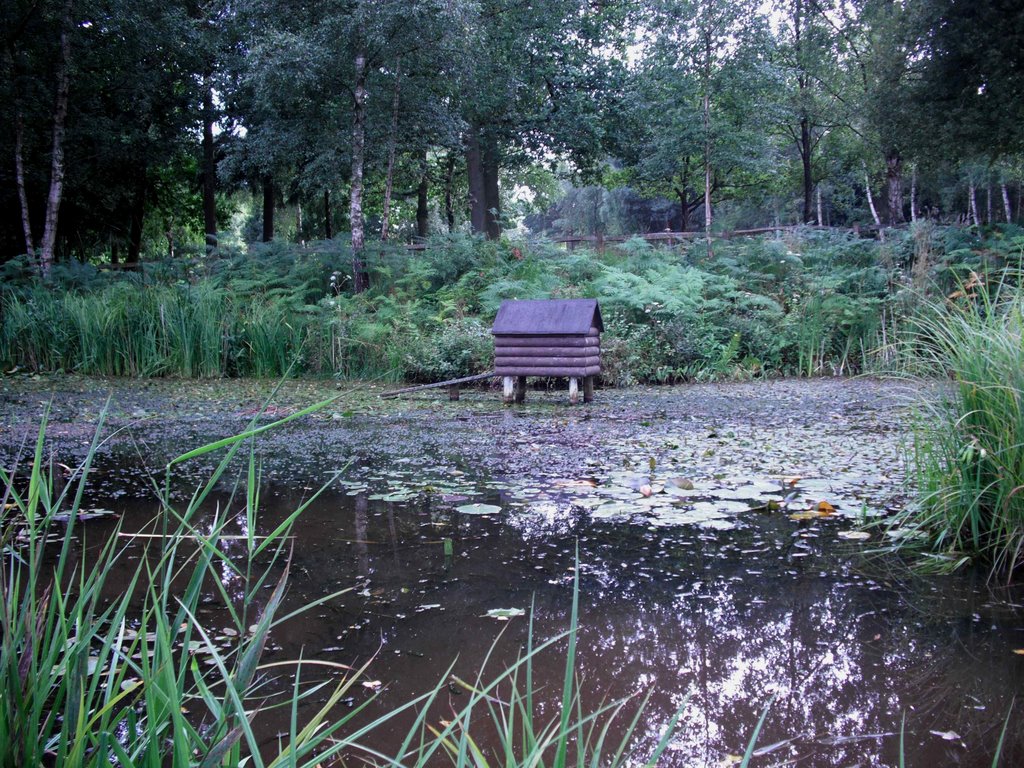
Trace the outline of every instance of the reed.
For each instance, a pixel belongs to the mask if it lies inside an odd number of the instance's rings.
[[[910,341],[926,370],[949,378],[950,386],[939,400],[922,406],[916,419],[911,458],[919,496],[895,522],[900,544],[924,550],[926,561],[939,570],[952,569],[975,559],[987,566],[992,577],[1010,577],[1024,562],[1024,354],[1024,298],[1018,289],[1007,287],[990,295],[980,292],[974,301],[933,306],[920,320]]]
[[[44,416],[29,465],[0,470],[2,486],[0,612],[0,765],[152,766],[316,766],[355,755],[361,764],[388,766],[583,766],[655,765],[672,738],[679,712],[670,720],[659,743],[641,757],[632,741],[647,699],[606,702],[591,712],[584,708],[577,678],[578,580],[574,585],[569,628],[537,644],[531,618],[527,647],[514,663],[492,675],[485,663],[473,681],[454,680],[470,695],[445,724],[428,719],[432,704],[447,699],[451,669],[427,693],[371,719],[364,706],[340,707],[364,671],[321,660],[260,661],[274,627],[345,592],[339,590],[282,616],[292,547],[291,526],[315,495],[270,531],[259,535],[260,479],[252,438],[321,407],[325,401],[279,421],[183,453],[167,465],[164,483],[156,489],[161,509],[154,533],[136,537],[115,526],[91,562],[81,560],[86,531],[80,520],[87,478],[100,441],[102,422],[86,458],[65,484],[46,467]],[[553,715],[540,717],[533,660],[565,646],[565,660],[560,702]],[[212,474],[182,507],[171,504],[170,481],[181,464],[217,452],[223,454]],[[212,492],[245,446],[250,446],[244,474],[225,510],[199,518]],[[417,719],[393,752],[369,746],[373,732],[412,710]],[[287,733],[269,748],[254,721],[257,712],[281,706],[289,713]],[[263,690],[270,669],[290,675],[291,691],[272,704]],[[212,592],[218,603],[216,631],[200,617],[200,601]],[[247,521],[245,537],[223,534],[236,505]],[[313,682],[307,670],[329,667],[334,680]],[[134,574],[127,585],[112,583],[110,574],[122,568]],[[308,701],[312,714],[299,716]]]

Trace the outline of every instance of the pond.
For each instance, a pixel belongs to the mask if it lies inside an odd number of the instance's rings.
[[[682,713],[663,766],[726,766],[737,762],[766,708],[754,765],[896,765],[902,727],[907,764],[989,766],[1015,695],[1024,683],[1024,594],[987,585],[981,575],[921,578],[881,550],[886,536],[870,523],[903,503],[909,393],[904,385],[868,380],[766,382],[601,392],[592,406],[570,408],[563,393],[530,393],[526,406],[503,407],[493,393],[473,392],[452,405],[429,394],[375,410],[330,406],[320,415],[262,435],[256,447],[263,466],[261,525],[269,529],[330,479],[328,487],[298,519],[288,600],[296,606],[343,588],[350,591],[275,629],[266,659],[315,658],[368,668],[348,707],[374,696],[368,716],[396,707],[451,676],[473,681],[483,665],[495,672],[513,662],[526,643],[530,616],[538,643],[568,628],[577,563],[580,607],[578,674],[585,704],[594,709],[611,699],[651,694],[634,741],[639,755],[654,747],[674,712]],[[153,413],[165,415],[132,427],[136,442],[120,438],[104,448],[89,503],[123,515],[125,530],[145,530],[154,512],[139,465],[159,469],[169,456],[235,428],[245,409],[217,409],[212,401],[167,417],[167,389],[155,394],[120,393],[126,422]],[[557,716],[565,643],[538,657],[534,671],[542,720]],[[1024,761],[1024,730],[1012,713],[1001,765]],[[73,453],[81,435],[56,424],[54,450]],[[210,467],[197,462],[176,483],[181,498]],[[399,740],[407,719],[372,737],[382,749]],[[229,503],[233,475],[211,501],[210,512]],[[71,425],[83,402],[56,397]],[[269,715],[261,723],[269,744],[282,726]],[[109,522],[90,521],[98,541]],[[212,606],[203,619],[215,628],[218,614]],[[245,533],[242,517],[225,532]],[[442,700],[435,718],[452,711]]]

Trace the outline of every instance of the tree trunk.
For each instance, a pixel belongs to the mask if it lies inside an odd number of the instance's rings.
[[[912,175],[910,193],[910,205],[911,221],[915,223],[918,219],[917,204],[917,183],[916,164],[912,170]]]
[[[823,210],[822,197],[820,185],[816,186],[816,207],[817,219],[816,217],[817,226],[821,227],[823,224]]]
[[[498,240],[501,234],[501,208],[499,192],[499,160],[496,142],[492,139],[487,139],[481,149],[481,162],[483,181],[485,208],[485,226],[487,238],[491,240]]]
[[[803,190],[803,223],[808,224],[812,222],[813,193],[814,187],[812,173],[812,141],[809,118],[805,115],[800,122],[800,128],[801,132],[800,139],[801,144],[800,149],[802,168]]]
[[[25,178],[23,155],[23,140],[24,126],[23,115],[18,107],[15,118],[15,159],[16,181],[21,212],[21,218],[26,252],[33,260],[36,255],[33,235],[31,229],[30,213]]]
[[[810,119],[805,107],[807,97],[805,93],[810,85],[804,64],[802,39],[803,7],[802,0],[795,0],[793,10],[794,48],[796,60],[798,96],[801,111],[799,143],[798,149],[801,158],[803,202],[803,223],[808,225],[812,221],[813,191],[812,164],[813,142]]]
[[[145,209],[147,193],[146,168],[139,169],[130,206],[129,232],[127,253],[125,262],[132,267],[137,266],[140,260]]]
[[[296,201],[296,233],[295,238],[296,242],[301,243],[303,242],[302,234],[303,224],[303,215],[301,199]]]
[[[392,104],[391,128],[389,138],[388,157],[382,215],[382,219],[380,239],[385,242],[389,237],[390,207],[393,185],[393,179],[395,162],[400,99],[401,71],[401,58],[399,57],[396,64],[396,76]]]
[[[890,149],[886,154],[885,160],[886,164],[887,195],[888,211],[888,225],[895,226],[905,222],[903,210],[902,169],[902,159],[898,150]]]
[[[110,243],[110,261],[111,265],[118,265],[120,262],[120,256],[119,243],[115,240]]]
[[[365,235],[365,227],[362,203],[364,179],[366,102],[367,94],[366,88],[367,64],[366,52],[359,50],[354,57],[355,81],[353,105],[352,152],[351,173],[350,214],[353,282],[353,291],[358,294],[369,288],[369,278],[364,259]]]
[[[453,187],[454,179],[455,159],[453,154],[449,154],[447,163],[445,179],[444,200],[446,220],[449,234],[453,232],[455,227],[455,220],[453,200]]]
[[[881,227],[881,221],[878,212],[876,208],[871,190],[870,180],[866,170],[864,175],[865,183],[865,188],[866,196],[870,211],[876,226]]]
[[[333,237],[332,220],[332,209],[329,189],[324,191],[323,195],[324,207],[324,221],[325,239],[330,241]]]
[[[67,0],[64,7],[60,40],[61,59],[58,66],[56,101],[53,116],[53,132],[51,158],[50,190],[48,194],[44,229],[39,257],[40,261],[40,270],[44,278],[49,276],[54,260],[59,208],[61,202],[65,169],[63,144],[69,97],[70,33],[72,21],[72,1]]]
[[[986,192],[987,197],[986,204],[986,223],[990,225],[993,221],[993,213],[992,190],[991,185],[986,185]]]
[[[1006,223],[1012,222],[1012,212],[1010,199],[1006,183],[1001,183],[1001,192]]]
[[[689,231],[689,226],[690,206],[689,206],[685,189],[681,190],[676,186],[675,191],[680,201],[681,225],[681,231],[685,232]]]
[[[706,239],[710,249],[712,216],[711,199],[711,156],[710,117],[710,95],[705,92],[704,101],[705,154],[705,161],[704,214],[705,218],[704,225]]]
[[[479,129],[471,127],[467,137],[466,152],[467,176],[469,196],[471,231],[475,234],[484,234],[486,230],[486,207],[484,187],[484,179],[479,134]]]
[[[973,225],[977,226],[980,224],[977,205],[976,189],[972,180],[969,184],[969,212]]]
[[[217,248],[218,242],[217,236],[216,185],[217,170],[213,130],[215,119],[212,78],[208,75],[204,78],[203,99],[203,128],[202,151],[203,158],[202,177],[202,194],[205,240],[206,249],[208,253]]]
[[[269,173],[264,175],[262,182],[262,209],[263,213],[262,232],[262,242],[271,242],[274,237],[275,193],[273,179]]]
[[[426,238],[428,234],[429,209],[428,204],[429,179],[426,154],[425,152],[421,162],[421,176],[417,191],[416,229],[418,238]]]

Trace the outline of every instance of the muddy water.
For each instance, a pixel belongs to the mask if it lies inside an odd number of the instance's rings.
[[[557,395],[534,398],[525,408],[504,410],[484,393],[456,407],[424,400],[374,417],[344,415],[287,429],[259,444],[264,463],[262,529],[269,530],[338,468],[346,471],[298,520],[289,599],[294,606],[346,587],[351,591],[276,629],[267,660],[306,657],[369,666],[365,678],[381,684],[367,714],[382,714],[454,675],[473,680],[485,661],[495,672],[513,661],[527,640],[527,617],[498,621],[488,611],[532,608],[536,642],[555,636],[568,626],[578,547],[580,607],[578,672],[587,706],[634,694],[651,694],[636,740],[637,755],[652,749],[674,712],[682,712],[664,766],[722,766],[743,752],[762,712],[768,708],[755,765],[897,765],[902,722],[908,765],[990,765],[1004,720],[1024,682],[1024,603],[1020,592],[990,589],[976,575],[919,579],[891,556],[871,554],[881,537],[849,538],[902,501],[905,410],[897,394],[876,383],[788,383],[608,395],[591,409],[568,410]],[[94,503],[124,514],[126,527],[142,528],[153,512],[124,448],[106,454],[96,475]],[[534,664],[541,719],[555,717],[563,673],[563,643]],[[1001,765],[1024,763],[1024,729],[1013,713]],[[437,723],[463,702],[455,685],[444,692],[430,718]],[[373,736],[380,749],[395,745],[405,720]],[[174,453],[166,435],[146,446],[152,457]],[[261,724],[269,743],[283,724],[268,716]],[[356,686],[350,706],[371,697],[371,688]],[[212,606],[202,618],[215,628],[219,618]],[[204,430],[190,426],[190,448]]]

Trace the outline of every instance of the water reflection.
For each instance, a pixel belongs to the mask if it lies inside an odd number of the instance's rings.
[[[595,709],[608,699],[653,691],[638,739],[641,753],[653,747],[676,710],[681,718],[664,766],[717,766],[742,753],[765,707],[769,709],[758,742],[766,766],[791,762],[816,766],[895,765],[902,718],[906,717],[906,747],[909,764],[990,765],[1003,720],[1024,681],[1023,666],[1011,650],[1022,645],[1022,608],[1002,595],[992,596],[969,576],[915,581],[894,565],[865,559],[857,548],[836,538],[837,520],[792,522],[787,515],[752,511],[738,516],[730,530],[594,520],[588,510],[553,500],[494,517],[461,516],[434,495],[397,503],[370,499],[371,493],[327,492],[298,521],[288,608],[349,588],[348,592],[275,629],[268,658],[321,658],[355,665],[373,658],[370,675],[386,685],[370,713],[399,705],[436,684],[455,659],[455,674],[472,680],[504,628],[490,668],[513,662],[525,642],[526,622],[514,619],[511,626],[486,618],[489,609],[534,608],[537,639],[556,636],[568,625],[575,553],[579,547],[581,604],[579,675],[586,705]],[[556,713],[563,670],[560,654],[539,658],[535,671],[541,715]],[[306,500],[309,490],[268,486],[263,490],[261,533]],[[215,514],[236,515],[224,532],[240,537],[221,542],[227,554],[244,552],[247,520],[225,493]],[[1024,760],[1024,732],[1012,720],[1002,765]],[[223,580],[238,600],[243,592],[242,575],[225,568]],[[386,748],[407,722],[398,720],[379,743]],[[443,540],[451,539],[455,557],[445,558]],[[216,626],[216,610],[211,607],[203,616]],[[442,707],[435,719],[451,715]]]

